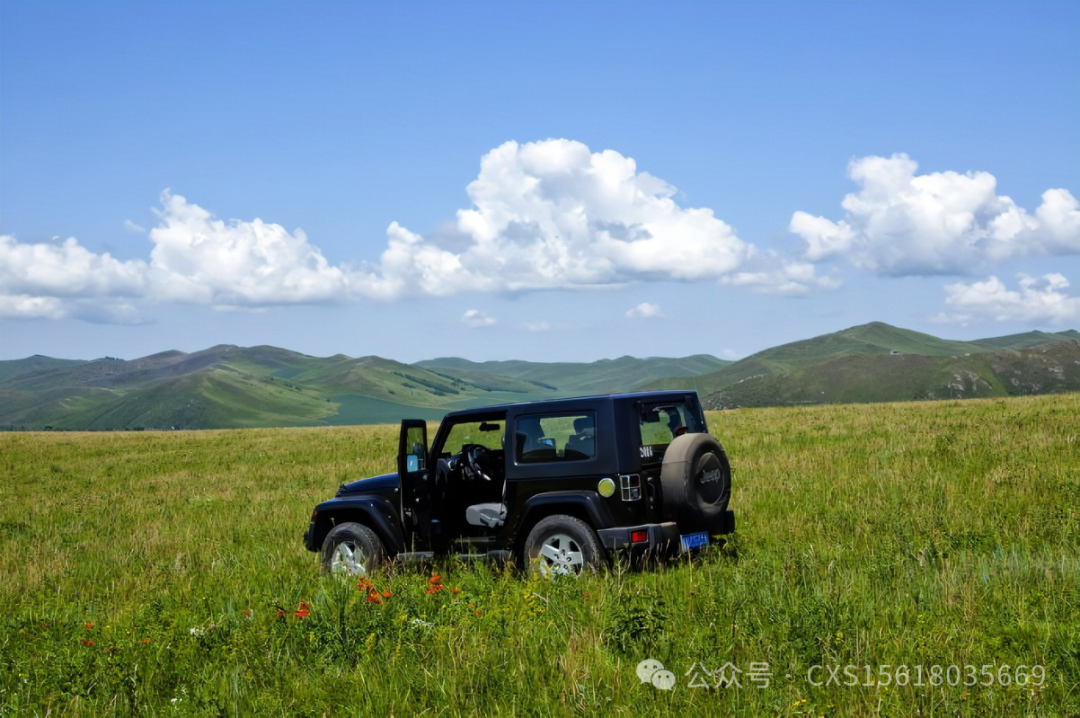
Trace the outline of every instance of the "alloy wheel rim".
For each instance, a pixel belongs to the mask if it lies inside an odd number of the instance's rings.
[[[580,544],[565,533],[555,533],[545,538],[541,544],[538,557],[540,572],[546,577],[567,576],[565,575],[577,576],[581,574],[584,568],[584,557]]]
[[[366,576],[366,563],[363,549],[351,542],[344,542],[337,545],[334,552],[331,564],[331,572],[336,573],[342,573],[352,576]]]

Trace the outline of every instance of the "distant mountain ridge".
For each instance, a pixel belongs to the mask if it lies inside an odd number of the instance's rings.
[[[459,358],[407,364],[375,356],[352,358],[341,354],[321,359],[271,346],[243,347],[221,345],[193,353],[168,351],[129,361],[107,358],[89,361],[53,359],[39,356],[0,362],[0,429],[113,430],[151,428],[210,428],[387,423],[410,417],[437,419],[450,410],[480,405],[515,402],[584,393],[623,392],[666,376],[690,376],[724,367],[730,362],[702,355],[682,359],[626,357],[590,363],[561,363],[505,362],[504,373]]]
[[[696,377],[697,390],[709,408],[726,408],[799,404],[921,400],[1080,391],[1080,333],[1073,330],[1056,333],[1034,332],[965,342],[948,340],[876,322],[764,350],[709,374]],[[676,380],[666,379],[650,383],[648,388],[672,388],[681,384]]]
[[[695,389],[709,408],[977,397],[1080,391],[1080,331],[1032,332],[961,343],[876,322],[767,349],[734,363],[703,354],[679,358],[636,358],[627,356],[587,363],[510,361],[475,362],[450,356],[408,364],[373,356],[354,358],[343,355],[319,358],[272,346],[241,347],[224,344],[193,353],[167,351],[136,359],[63,360],[39,355],[0,363],[0,429],[120,430],[125,429],[214,428],[394,423],[405,417],[436,419],[453,409],[573,395],[665,388]]]

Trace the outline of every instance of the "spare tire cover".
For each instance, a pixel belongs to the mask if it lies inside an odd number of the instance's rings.
[[[682,534],[692,529],[705,528],[710,520],[727,509],[731,487],[731,475],[729,462],[719,442],[711,434],[685,434],[674,439],[665,453],[661,473],[664,514],[666,520],[678,522]]]

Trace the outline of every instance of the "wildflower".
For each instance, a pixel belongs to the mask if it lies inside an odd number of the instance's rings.
[[[86,631],[90,631],[95,625],[95,624],[96,623],[91,621],[84,624],[84,628]]]
[[[312,606],[304,601],[300,601],[299,604],[299,609],[310,609],[313,607]]]
[[[84,645],[89,646],[94,646],[95,644],[93,641],[85,639],[80,640]]]
[[[244,609],[242,612],[243,615],[249,618],[253,618],[253,611],[250,609]]]
[[[429,584],[439,584],[441,581],[441,575],[437,574],[433,574],[429,580]]]
[[[311,611],[305,608],[300,608],[302,609],[297,610],[294,615],[298,618],[304,618],[310,615]]]
[[[477,617],[480,617],[482,612],[481,611],[480,609],[477,609],[475,613]]]
[[[143,644],[148,644],[150,643],[150,639],[148,638],[142,638],[144,639],[140,639],[140,643]]]
[[[382,596],[385,598],[389,598],[392,594],[393,593],[387,590],[382,593]]]
[[[378,593],[373,592],[369,594],[366,600],[369,603],[381,604],[383,602],[379,597]]]
[[[356,587],[360,590],[370,590],[373,586],[372,582],[366,577],[362,577]]]
[[[413,625],[425,628],[430,628],[434,625],[432,623],[424,621],[419,618],[415,618],[410,622],[412,626]]]
[[[189,634],[195,636],[203,636],[206,632],[205,628],[201,627],[194,627],[189,630]]]
[[[450,591],[453,594],[459,594],[463,591],[459,588],[454,587],[456,588],[451,588]]]
[[[279,608],[276,609],[276,614],[278,618],[282,618],[286,617],[286,613],[283,609]]]

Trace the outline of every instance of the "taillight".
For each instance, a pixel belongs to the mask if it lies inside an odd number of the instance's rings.
[[[648,538],[648,532],[643,530],[636,531],[631,531],[631,543],[640,543],[647,542]]]

